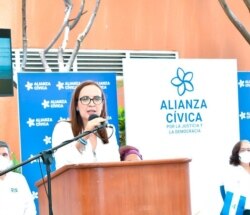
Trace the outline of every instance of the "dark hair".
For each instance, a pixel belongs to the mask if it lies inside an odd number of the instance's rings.
[[[241,148],[241,144],[247,140],[242,140],[238,142],[234,145],[234,146],[232,150],[232,151],[229,162],[230,164],[236,166],[240,165],[241,161],[240,163],[239,152]]]
[[[84,82],[83,82],[77,86],[75,90],[71,99],[70,110],[70,118],[73,135],[75,136],[79,135],[82,131],[82,128],[84,131],[85,126],[83,121],[80,115],[79,111],[76,110],[77,105],[80,92],[84,87],[91,85],[93,85],[97,87],[101,90],[103,101],[103,106],[100,117],[105,118],[107,117],[107,113],[106,100],[105,95],[102,89],[96,82],[89,80]],[[108,143],[109,142],[106,128],[104,128],[97,131],[99,137],[100,137],[104,144]]]
[[[10,149],[9,145],[5,142],[4,141],[0,141],[0,147],[4,147],[7,148],[9,153],[10,153]]]
[[[123,146],[122,146],[119,148],[120,158],[121,161],[124,161],[129,154],[134,154],[138,155],[141,160],[143,160],[142,156],[137,148],[133,146],[127,145]]]

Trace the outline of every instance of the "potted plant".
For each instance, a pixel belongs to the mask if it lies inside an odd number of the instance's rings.
[[[126,145],[126,138],[125,123],[125,111],[123,107],[119,107],[118,110],[118,116],[119,132],[119,140],[120,146]]]

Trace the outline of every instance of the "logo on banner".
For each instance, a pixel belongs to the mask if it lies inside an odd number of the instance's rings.
[[[177,92],[179,96],[183,96],[187,91],[190,92],[194,91],[194,87],[192,83],[193,75],[193,73],[191,72],[186,72],[181,68],[179,67],[177,70],[177,76],[172,79],[171,81],[172,85],[176,87],[177,88]]]
[[[82,82],[77,81],[67,82],[69,81],[61,82],[63,81],[58,81],[56,85],[56,86],[59,91],[62,90],[73,90]],[[102,89],[107,89],[107,86],[111,85],[110,84],[110,82],[108,81],[104,81],[100,82],[96,82],[101,86]]]
[[[201,133],[202,123],[203,125],[202,110],[207,108],[207,104],[205,99],[195,98],[190,98],[190,93],[194,93],[195,88],[193,84],[193,72],[189,71],[185,72],[185,70],[179,67],[176,72],[176,76],[171,79],[171,85],[176,88],[178,99],[161,100],[160,110],[166,111],[166,121],[167,125],[166,126],[170,134],[193,133]],[[188,99],[184,99],[186,94],[189,95]]]
[[[25,86],[27,90],[27,91],[34,90],[39,91],[48,90],[48,89],[51,85],[51,83],[49,82],[31,82],[27,81],[25,85]]]
[[[250,86],[250,80],[239,80],[238,84],[240,88],[244,88],[242,87],[249,88]]]
[[[70,81],[72,82],[65,81],[67,82],[58,81],[56,85],[56,86],[60,92],[60,90],[73,90],[81,83],[78,81]]]
[[[44,99],[41,104],[42,105],[44,109],[49,108],[63,108],[68,104],[66,99],[49,100],[48,100]]]
[[[47,127],[51,125],[49,124],[53,122],[53,119],[48,117],[46,118],[33,118],[29,117],[29,118],[26,122],[29,128],[30,127],[39,127],[43,126],[41,127]]]

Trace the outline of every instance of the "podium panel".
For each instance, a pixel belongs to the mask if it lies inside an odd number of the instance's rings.
[[[96,163],[64,166],[51,174],[52,206],[54,215],[67,215],[71,214],[78,215],[156,215],[160,214],[179,215],[191,215],[191,210],[189,176],[189,165],[190,159],[182,158],[184,159],[152,160],[129,162]],[[47,186],[47,178],[40,180],[35,184],[38,188],[39,204],[40,215],[48,215],[48,201],[44,185]]]

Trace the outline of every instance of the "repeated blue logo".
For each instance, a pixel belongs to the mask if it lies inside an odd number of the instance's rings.
[[[177,87],[177,92],[179,96],[183,96],[187,91],[190,92],[194,91],[194,87],[191,81],[192,81],[193,77],[193,73],[189,71],[187,72],[185,72],[181,67],[177,68],[177,76],[175,77],[171,80],[171,84],[176,87]]]

